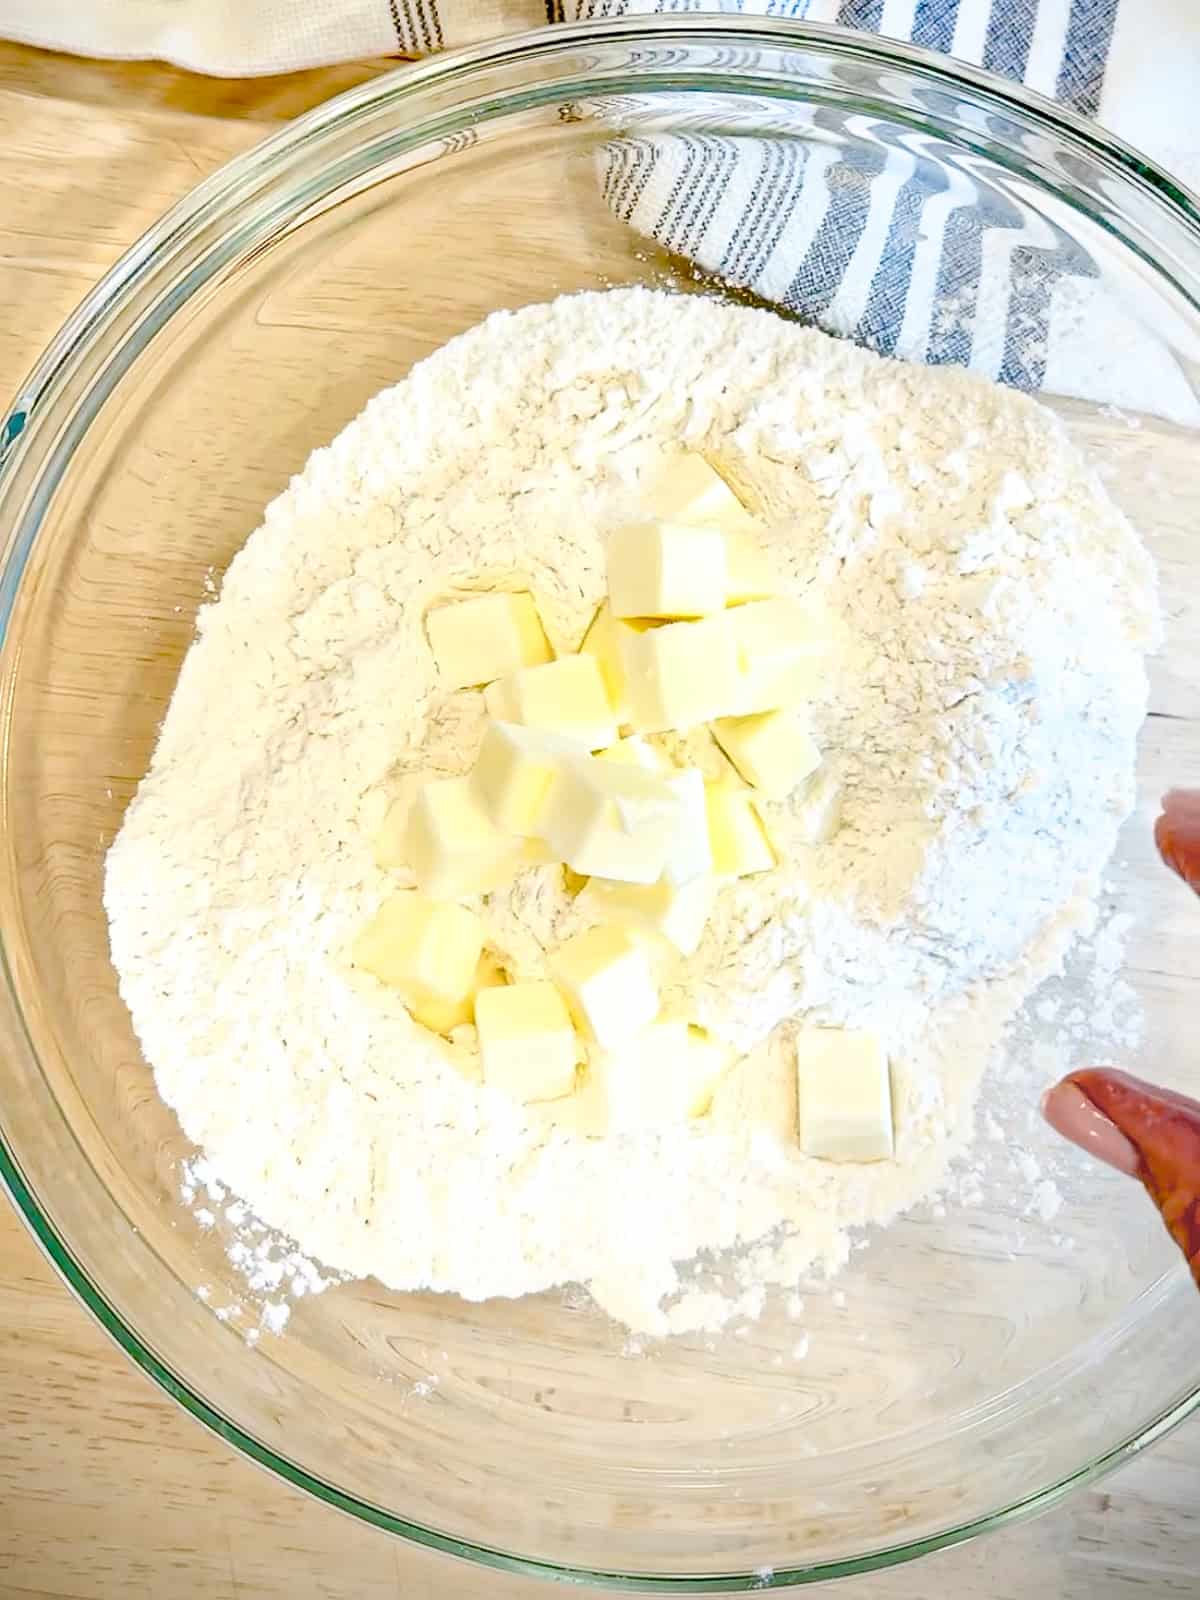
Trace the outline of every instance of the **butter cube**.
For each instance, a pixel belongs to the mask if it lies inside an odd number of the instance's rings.
[[[645,503],[650,514],[663,520],[718,528],[728,532],[753,532],[759,525],[718,471],[700,454],[690,453],[668,460],[651,478],[644,490]]]
[[[718,719],[711,725],[714,738],[744,780],[770,797],[784,797],[821,764],[819,748],[795,716],[781,711],[770,711],[741,717]]]
[[[483,923],[473,912],[454,904],[434,901],[417,890],[404,890],[387,899],[355,942],[352,954],[353,963],[402,994],[415,1019],[441,1033],[469,1018],[469,1009],[461,1019],[459,1015],[473,993],[483,947]]]
[[[472,791],[497,829],[529,839],[539,837],[550,789],[565,761],[579,756],[581,748],[572,741],[539,730],[501,722],[488,722],[471,777]]]
[[[725,876],[742,876],[770,870],[776,865],[776,857],[761,818],[750,794],[729,782],[706,783],[706,802],[714,873]]]
[[[713,871],[713,862],[704,779],[702,773],[695,769],[688,768],[671,772],[666,777],[667,788],[675,795],[680,807],[679,823],[671,839],[663,870],[664,879],[674,886],[681,886]]]
[[[741,715],[792,707],[809,698],[822,682],[825,642],[814,625],[812,610],[793,597],[779,596],[771,599],[749,602],[726,613],[737,651],[738,677],[735,691],[725,713]]]
[[[888,1159],[893,1153],[893,1129],[889,1064],[881,1041],[871,1033],[833,1028],[804,1028],[798,1033],[796,1047],[799,1139],[804,1154],[831,1161],[866,1162]]]
[[[658,750],[639,735],[630,735],[607,748],[596,752],[596,759],[637,767],[648,771],[665,773],[673,770],[672,763]]]
[[[646,885],[624,883],[600,878],[591,878],[578,897],[578,903],[599,917],[644,928],[663,937],[683,955],[691,956],[698,948],[714,904],[717,886],[712,876],[701,876],[677,886],[663,878],[657,883]]]
[[[405,834],[405,856],[423,892],[437,899],[453,899],[491,891],[509,882],[524,863],[520,843],[494,825],[474,793],[469,776],[427,781],[410,808]]]
[[[532,981],[484,990],[475,997],[475,1017],[484,1083],[524,1103],[551,1100],[573,1093],[575,1085],[575,1069],[581,1053],[578,1039],[564,1000],[551,982]]]
[[[610,609],[614,618],[698,618],[721,610],[726,604],[726,547],[723,535],[715,528],[693,527],[667,522],[635,523],[619,529],[610,537],[607,554],[607,578]]]
[[[567,656],[546,664],[525,668],[489,686],[485,692],[485,704],[492,718],[542,730],[575,741],[581,749],[594,750],[613,744],[618,735],[618,724],[597,662],[592,655]]]
[[[681,822],[681,804],[666,778],[633,767],[581,756],[561,769],[551,789],[542,822],[545,839],[556,856],[576,873],[650,884],[659,878]]]
[[[597,662],[609,701],[619,724],[628,722],[628,707],[620,645],[620,633],[628,629],[628,623],[617,623],[606,600],[598,609],[580,644],[580,653],[591,656]]]
[[[416,773],[407,773],[401,779],[384,815],[382,823],[372,843],[373,854],[377,865],[388,871],[408,866],[406,837],[409,816],[413,805],[427,779]]]
[[[814,845],[827,843],[834,837],[841,823],[842,793],[841,784],[829,769],[821,769],[810,780],[798,802],[792,802],[793,814],[799,826],[799,834],[804,843]]]
[[[414,1018],[433,1032],[450,1037],[459,1029],[472,1024],[477,997],[482,990],[504,986],[508,980],[493,953],[485,950],[480,958],[468,993],[454,1000],[443,1000],[430,996],[408,1000],[409,1009]]]
[[[653,1020],[659,1008],[659,997],[648,951],[619,927],[601,926],[573,936],[562,944],[550,959],[552,975],[564,994],[576,1024],[587,1030],[603,1049],[611,1049],[629,1040]]]
[[[777,587],[769,560],[753,535],[748,533],[728,533],[726,537],[726,605],[735,606],[772,597]]]
[[[612,1135],[643,1132],[676,1126],[703,1115],[709,1108],[718,1081],[732,1063],[734,1053],[683,1021],[670,1019],[656,1022],[617,1049],[598,1052],[592,1057],[579,1099],[589,1128]]]
[[[668,623],[642,631],[626,630],[620,637],[631,723],[638,732],[684,731],[728,713],[739,700],[743,679],[738,641],[728,622],[746,608],[739,608],[700,620]]]
[[[483,685],[523,667],[551,661],[553,654],[531,595],[525,593],[486,593],[431,609],[426,618],[427,635],[441,678],[451,690]]]

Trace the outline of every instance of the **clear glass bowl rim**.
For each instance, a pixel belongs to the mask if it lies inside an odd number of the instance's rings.
[[[184,272],[165,275],[223,219],[237,214],[326,140],[370,113],[408,103],[414,125],[420,125],[421,100],[485,70],[552,61],[581,48],[694,45],[806,49],[829,58],[902,73],[937,88],[960,91],[980,107],[1015,116],[1028,127],[1109,166],[1162,207],[1189,240],[1186,268],[1178,277],[1158,261],[1152,264],[1200,311],[1200,199],[1128,144],[1046,97],[932,51],[835,26],[737,14],[693,13],[639,16],[550,26],[506,36],[400,67],[326,101],[213,173],[178,202],[122,256],[68,318],[0,418],[0,512],[17,489],[18,468],[34,467],[34,489],[16,509],[12,532],[0,554],[0,650],[5,646],[19,588],[46,505],[92,415],[122,373],[192,290]],[[1200,1409],[1200,1386],[1075,1472],[989,1513],[861,1556],[786,1568],[722,1575],[623,1575],[540,1561],[445,1535],[350,1495],[258,1442],[177,1377],[112,1307],[58,1234],[23,1177],[15,1155],[0,1138],[0,1180],[28,1228],[68,1287],[132,1361],[189,1413],[257,1464],[341,1511],[417,1544],[500,1570],[613,1590],[698,1593],[784,1588],[879,1570],[948,1547],[1047,1509],[1081,1486],[1093,1483]],[[57,436],[51,426],[86,358],[115,333],[114,347],[88,373],[88,389]],[[120,329],[120,313],[136,301],[151,275],[169,291],[129,329]],[[12,1014],[21,1017],[5,936],[0,928],[0,976]],[[728,91],[739,74],[687,72],[688,87]],[[638,87],[679,86],[675,70],[637,70]],[[539,91],[522,89],[501,94],[504,112],[538,103]],[[22,1020],[23,1044],[36,1054]],[[774,93],[787,92],[779,77]]]

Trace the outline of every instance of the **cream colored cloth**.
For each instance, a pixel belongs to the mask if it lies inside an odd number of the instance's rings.
[[[18,41],[76,54],[122,59],[158,59],[201,73],[232,77],[278,74],[336,62],[386,55],[416,55],[546,23],[549,19],[542,0],[0,0],[0,34]]]

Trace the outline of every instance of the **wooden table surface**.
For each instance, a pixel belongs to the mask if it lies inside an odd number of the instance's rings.
[[[125,1360],[55,1276],[7,1204],[0,1200],[0,1600],[152,1600],[263,1600],[277,1596],[331,1600],[548,1595],[550,1586],[490,1574],[418,1551],[307,1499],[244,1460],[181,1411]],[[250,83],[202,80],[155,65],[104,66],[0,44],[0,393],[7,398],[72,305],[159,213],[207,172],[294,114],[395,63],[381,62]],[[1192,1423],[1105,1483],[1045,1517],[907,1568],[835,1586],[839,1600],[1009,1600],[1030,1595],[1055,1600],[1174,1600],[1200,1593],[1200,1423]]]

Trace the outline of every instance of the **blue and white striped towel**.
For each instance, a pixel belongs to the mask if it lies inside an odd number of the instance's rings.
[[[600,187],[613,213],[632,228],[724,282],[884,352],[915,361],[959,363],[1018,387],[1113,403],[1200,426],[1200,409],[1175,357],[1200,364],[1184,328],[1147,329],[1123,310],[1116,264],[1068,236],[1042,199],[1029,204],[1012,183],[930,139],[881,121],[832,112],[709,96],[690,127],[687,101],[611,99],[590,109],[614,128],[599,157]],[[1139,146],[1191,187],[1200,187],[1200,0],[236,0],[0,0],[0,33],[61,49],[120,56],[160,56],[198,70],[234,75],[281,71],[362,55],[425,52],[544,22],[647,12],[737,12],[842,24],[948,53],[1046,93]]]
[[[931,138],[887,122],[813,106],[789,113],[786,107],[707,98],[691,129],[684,99],[670,105],[633,96],[592,107],[621,133],[599,153],[600,184],[612,212],[643,235],[724,282],[886,354],[919,362],[962,364],[1007,384],[1155,413],[1185,424],[1200,425],[1200,407],[1171,347],[1200,360],[1181,327],[1167,340],[1129,315],[1111,254],[1092,253],[1006,175]],[[867,27],[955,54],[1054,94],[1077,111],[1174,139],[1194,138],[1190,149],[1170,146],[1176,167],[1200,173],[1200,115],[1187,101],[1200,90],[1200,0],[765,0],[766,12]],[[1141,24],[1169,24],[1191,67],[1175,77],[1172,115],[1147,107],[1171,33],[1157,32],[1152,52],[1132,30],[1135,12]],[[581,0],[582,14],[763,9],[747,0]]]

